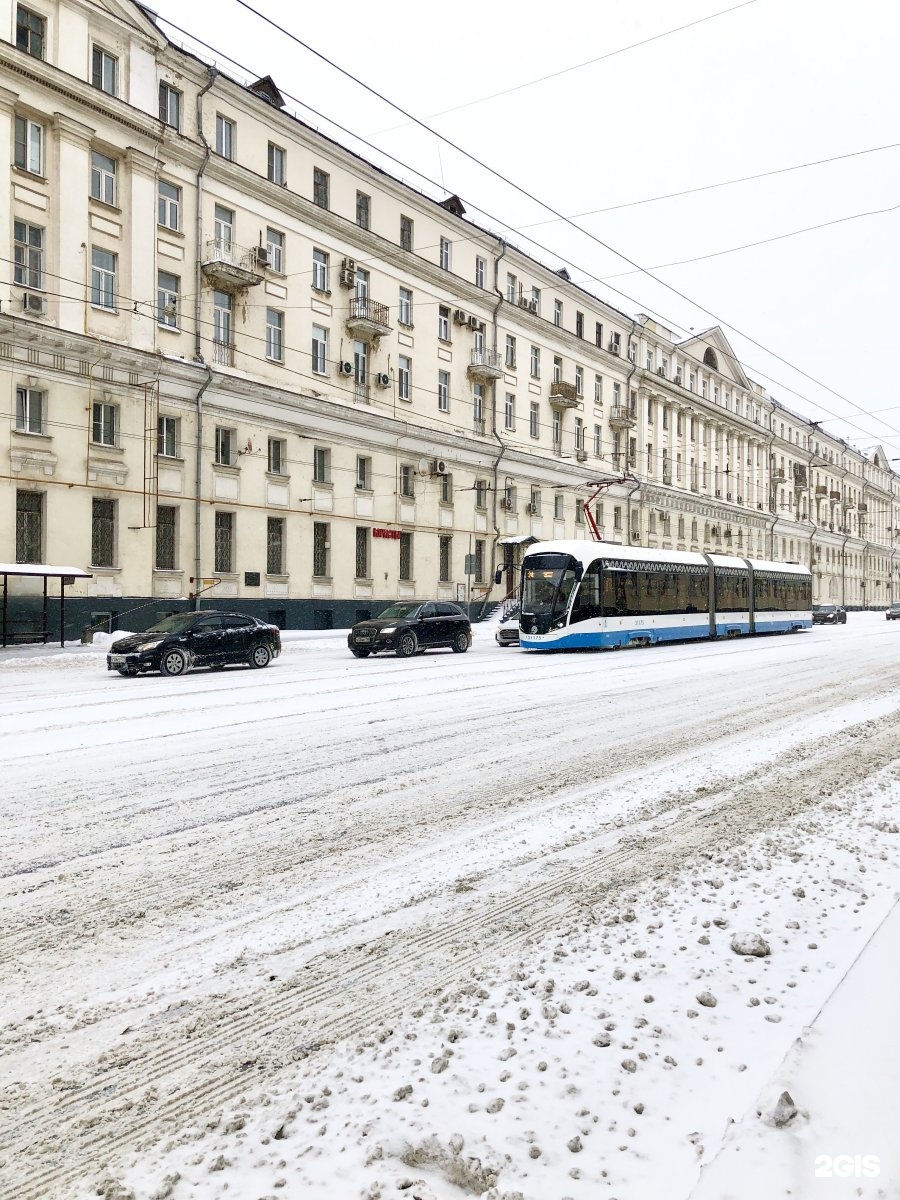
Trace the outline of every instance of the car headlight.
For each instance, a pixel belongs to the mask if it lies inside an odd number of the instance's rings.
[[[389,626],[381,629],[380,634],[383,635],[390,635],[396,632],[396,626]]]
[[[162,644],[163,639],[158,639],[153,641],[140,645],[139,650],[141,653],[153,650]]]

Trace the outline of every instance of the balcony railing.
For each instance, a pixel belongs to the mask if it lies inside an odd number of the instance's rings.
[[[474,378],[487,381],[498,379],[503,375],[504,369],[502,357],[498,351],[485,349],[481,350],[473,349],[470,354],[470,362],[468,368],[469,375]]]
[[[559,380],[551,383],[550,388],[549,400],[552,407],[558,409],[565,409],[577,407],[579,400],[575,384]]]
[[[367,296],[353,296],[350,301],[350,309],[347,325],[351,332],[365,338],[378,338],[391,332],[390,314],[388,306]]]
[[[233,343],[213,339],[213,361],[215,365],[234,366],[234,352],[235,348]]]
[[[612,405],[609,418],[611,428],[618,430],[632,428],[635,426],[636,420],[629,407],[625,405]]]
[[[263,281],[265,268],[268,264],[267,253],[264,247],[243,247],[226,238],[219,237],[206,240],[201,268],[207,278],[224,290],[235,290],[257,285]]]

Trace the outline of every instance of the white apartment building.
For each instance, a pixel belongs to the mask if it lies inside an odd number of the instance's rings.
[[[416,191],[294,118],[273,80],[239,83],[171,44],[139,4],[72,0],[1,0],[0,124],[10,161],[10,185],[0,200],[8,241],[6,287],[0,289],[0,362],[7,399],[0,435],[0,561],[62,563],[92,572],[67,590],[72,629],[108,617],[136,628],[203,597],[296,627],[346,625],[397,598],[500,599],[513,585],[523,543],[549,537],[590,537],[582,505],[605,482],[590,508],[603,539],[797,561],[813,567],[815,600],[876,607],[900,596],[900,480],[881,449],[866,457],[789,410],[746,376],[720,328],[683,340],[645,315],[627,316],[574,285],[568,277],[469,221],[457,196],[438,201]],[[28,621],[30,584],[11,580],[18,619]]]

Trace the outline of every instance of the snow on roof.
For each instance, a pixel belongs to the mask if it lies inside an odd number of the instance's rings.
[[[0,563],[0,575],[34,576],[39,577],[70,577],[88,578],[92,577],[91,573],[80,568],[69,566],[52,566],[45,564],[30,564],[22,563],[8,564]]]

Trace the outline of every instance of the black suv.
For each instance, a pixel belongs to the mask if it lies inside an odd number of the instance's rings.
[[[107,670],[115,670],[125,677],[156,670],[167,676],[182,675],[195,665],[218,670],[235,663],[246,664],[254,668],[265,668],[281,651],[280,631],[277,627],[247,615],[211,611],[172,614],[142,633],[131,635],[113,643],[107,658]]]
[[[894,602],[885,610],[885,616],[887,620],[900,620],[900,602]]]
[[[846,624],[847,617],[846,612],[842,607],[832,604],[813,605],[812,618],[813,624]]]
[[[348,645],[354,656],[363,658],[373,653],[392,651],[399,657],[409,657],[433,648],[448,647],[457,653],[464,653],[470,647],[472,639],[470,621],[464,611],[454,603],[439,602],[393,603],[375,619],[363,621],[353,626],[348,634]]]

